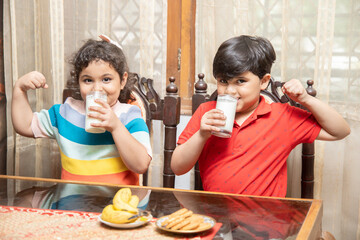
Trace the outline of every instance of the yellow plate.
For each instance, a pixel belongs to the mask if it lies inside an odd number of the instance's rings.
[[[205,229],[199,230],[177,230],[169,229],[165,227],[162,226],[162,222],[168,219],[170,217],[167,215],[168,216],[164,216],[158,219],[155,224],[157,228],[158,228],[165,231],[175,233],[197,233],[205,231],[210,229],[215,226],[216,220],[211,217],[205,215],[195,214],[193,215],[195,215],[203,217],[205,223],[210,223],[211,225],[211,226]]]

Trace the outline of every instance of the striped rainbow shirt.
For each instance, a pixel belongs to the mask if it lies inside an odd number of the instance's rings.
[[[85,131],[85,102],[81,100],[76,100],[72,98],[68,98],[64,104],[58,104],[54,105],[48,110],[42,110],[34,114],[31,126],[35,137],[55,138],[58,143],[61,155],[62,170],[61,179],[122,184],[139,185],[139,175],[129,170],[125,165],[120,157],[110,132],[100,133],[89,133]],[[141,111],[139,107],[133,105],[120,103],[119,101],[111,108],[116,115],[135,139],[144,145],[150,157],[152,156],[152,151],[150,143],[149,132],[146,124],[141,115]]]

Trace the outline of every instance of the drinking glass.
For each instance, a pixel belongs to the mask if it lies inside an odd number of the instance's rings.
[[[88,117],[88,113],[92,112],[94,111],[90,111],[89,108],[91,106],[102,106],[94,101],[96,100],[94,99],[100,99],[106,102],[107,100],[107,96],[105,92],[99,91],[92,91],[88,93],[86,97],[86,112],[85,127],[85,131],[91,133],[101,133],[105,132],[105,129],[101,127],[95,127],[91,126],[91,123],[98,123],[102,122],[98,119]]]
[[[214,132],[213,130],[212,134],[216,136],[226,138],[230,138],[232,133],[237,103],[237,99],[229,95],[223,94],[225,95],[218,95],[217,99],[216,108],[222,110],[224,114],[226,117],[226,122],[225,126],[220,126],[219,128],[221,129],[220,132]]]

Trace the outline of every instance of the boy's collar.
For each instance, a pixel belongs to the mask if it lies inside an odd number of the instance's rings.
[[[271,112],[271,107],[269,102],[262,96],[260,96],[260,100],[259,104],[256,108],[254,112],[247,118],[241,126],[241,128],[242,128],[248,125],[252,122],[259,118],[258,117],[266,114],[270,112]]]
[[[254,113],[254,114],[259,115],[264,115],[270,112],[271,111],[271,107],[269,102],[264,98],[265,97],[260,95],[260,100],[259,104],[256,109]]]

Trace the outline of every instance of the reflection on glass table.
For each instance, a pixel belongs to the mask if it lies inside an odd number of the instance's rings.
[[[156,188],[136,186],[127,186],[105,185],[86,183],[74,183],[68,181],[32,178],[8,176],[0,176],[0,205],[7,206],[15,206],[35,208],[79,211],[100,213],[104,207],[111,203],[115,193],[122,187],[130,187],[133,194],[140,198],[139,208],[150,211],[153,218],[157,219],[163,216],[168,215],[183,207],[187,208],[195,213],[202,214],[213,218],[222,225],[213,239],[317,239],[321,233],[322,201],[318,200],[254,197],[230,194],[215,193],[164,188]]]

